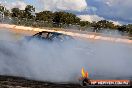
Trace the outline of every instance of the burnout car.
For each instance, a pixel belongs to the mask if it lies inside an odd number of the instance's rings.
[[[41,32],[34,34],[36,35],[26,37],[26,39],[30,40],[35,39],[40,40],[53,41],[64,41],[73,39],[74,38],[68,35],[62,34],[63,33],[51,32],[43,31]]]

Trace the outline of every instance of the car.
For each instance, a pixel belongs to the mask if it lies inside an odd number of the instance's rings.
[[[55,32],[51,32],[44,31],[40,32],[35,34],[36,35],[31,36],[27,36],[26,39],[29,40],[35,39],[40,40],[53,41],[64,41],[73,39],[73,37],[65,34]]]

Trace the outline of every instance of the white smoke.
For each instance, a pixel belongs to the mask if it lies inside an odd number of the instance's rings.
[[[83,66],[88,71],[91,79],[95,79],[99,78],[102,79],[106,79],[111,78],[109,79],[120,78],[124,78],[131,77],[132,75],[132,69],[131,71],[132,63],[132,53],[131,55],[132,50],[132,46],[121,44],[108,42],[100,41],[86,40],[88,41],[80,40],[71,40],[59,43],[60,42],[50,42],[34,40],[29,41],[25,40],[23,40],[13,41],[13,38],[16,38],[16,35],[11,34],[10,32],[0,31],[0,74],[3,75],[9,75],[26,77],[30,79],[55,82],[77,82],[77,81],[81,74],[80,70]]]

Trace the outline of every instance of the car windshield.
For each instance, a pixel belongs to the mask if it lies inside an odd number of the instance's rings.
[[[51,33],[45,32],[40,32],[34,35],[33,36],[33,37],[40,38],[48,38],[50,34],[51,37]]]

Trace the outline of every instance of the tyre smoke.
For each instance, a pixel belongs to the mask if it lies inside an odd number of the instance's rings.
[[[81,68],[84,67],[89,73],[91,79],[131,79],[132,75],[132,69],[131,71],[132,63],[132,53],[131,55],[132,50],[132,46],[127,44],[112,43],[112,42],[97,40],[83,40],[77,39],[61,42],[51,42],[35,40],[35,39],[28,41],[24,39],[24,35],[22,38],[21,36],[19,40],[16,40],[16,35],[7,31],[0,31],[0,75],[4,75],[17,76],[25,77],[30,79],[46,81],[55,82],[77,82],[79,77],[81,76]]]

